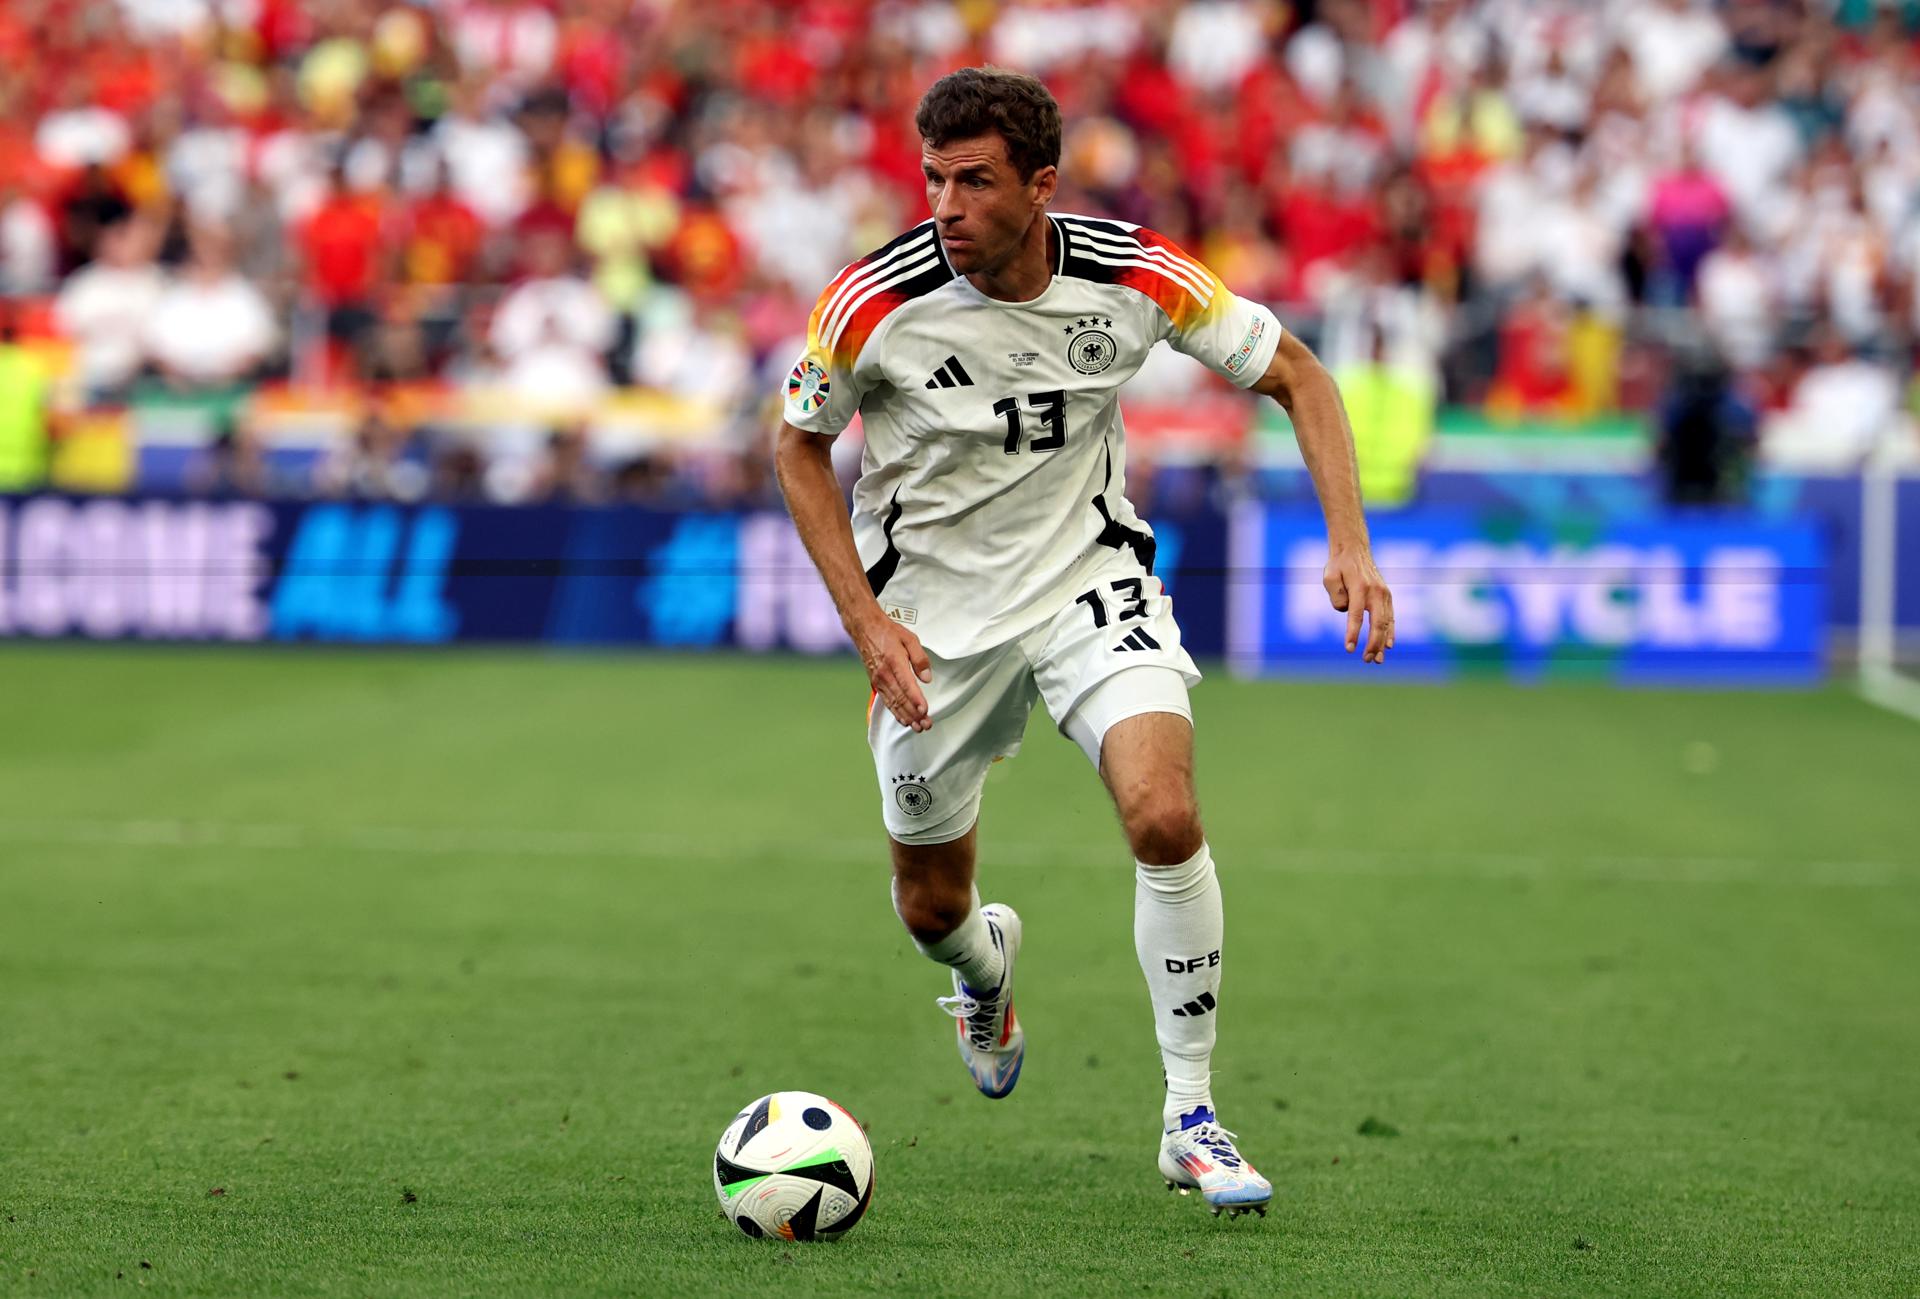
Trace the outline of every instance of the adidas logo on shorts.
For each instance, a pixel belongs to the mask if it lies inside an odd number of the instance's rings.
[[[1151,637],[1143,627],[1133,631],[1117,645],[1113,647],[1115,652],[1154,650],[1162,648],[1160,644]]]
[[[926,388],[950,388],[960,386],[975,386],[957,356],[950,356],[946,361],[925,384]]]

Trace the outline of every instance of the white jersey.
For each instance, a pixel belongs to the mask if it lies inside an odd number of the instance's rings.
[[[860,413],[866,443],[852,507],[854,538],[872,590],[889,616],[912,628],[933,654],[957,659],[1004,644],[1042,624],[1080,593],[1085,575],[1124,546],[1151,572],[1154,539],[1124,495],[1125,441],[1117,394],[1157,342],[1165,340],[1244,388],[1261,378],[1279,342],[1280,325],[1265,307],[1236,297],[1216,276],[1159,234],[1126,223],[1050,214],[1056,252],[1052,278],[1039,296],[1019,304],[988,298],[950,268],[930,220],[844,269],[823,294],[811,318],[808,347],[788,378],[784,419],[799,430],[837,435]]]

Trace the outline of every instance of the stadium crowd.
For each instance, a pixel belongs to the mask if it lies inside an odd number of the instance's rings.
[[[986,60],[1045,77],[1068,121],[1059,209],[1117,216],[1162,230],[1305,333],[1344,382],[1360,433],[1391,454],[1415,455],[1440,402],[1550,427],[1623,410],[1729,443],[1756,440],[1779,463],[1847,465],[1905,408],[1920,296],[1920,2],[1859,0],[1135,0],[921,3],[890,0],[9,0],[0,24],[0,381],[0,489],[34,480],[36,420],[65,434],[94,413],[134,410],[139,439],[198,411],[224,487],[452,498],[731,501],[765,496],[764,435],[814,296],[840,266],[925,215],[911,112],[923,87],[948,68]],[[294,482],[268,473],[261,428],[298,429],[315,409],[344,429]],[[1213,381],[1172,356],[1140,377],[1140,395],[1180,403]],[[60,358],[61,383],[36,390],[23,355]]]

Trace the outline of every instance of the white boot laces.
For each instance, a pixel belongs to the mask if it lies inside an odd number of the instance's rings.
[[[1241,1170],[1243,1163],[1235,1147],[1232,1143],[1237,1134],[1225,1129],[1215,1122],[1205,1122],[1184,1131],[1182,1137],[1204,1148],[1224,1167],[1237,1171]]]
[[[970,1045],[975,1049],[983,1051],[991,1050],[996,1043],[992,1021],[996,1007],[971,996],[958,996],[936,998],[937,1005],[946,1013],[965,1022]]]

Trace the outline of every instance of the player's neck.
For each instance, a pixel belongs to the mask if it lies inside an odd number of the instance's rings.
[[[1057,255],[1052,221],[1042,212],[1037,217],[1012,255],[996,270],[971,273],[965,277],[984,296],[1006,302],[1026,302],[1040,296],[1049,285]]]

